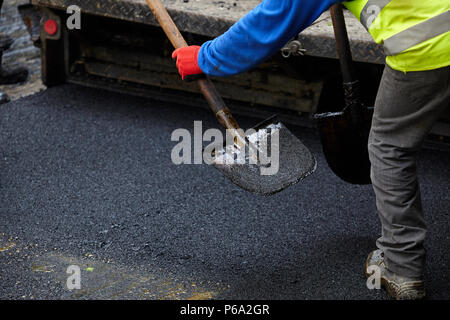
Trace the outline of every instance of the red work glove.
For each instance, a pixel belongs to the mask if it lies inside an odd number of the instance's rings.
[[[198,54],[201,47],[199,46],[188,46],[190,47],[185,47],[177,49],[173,52],[172,57],[174,59],[176,59],[176,65],[183,80],[188,80],[186,81],[198,79],[203,73],[198,64]]]

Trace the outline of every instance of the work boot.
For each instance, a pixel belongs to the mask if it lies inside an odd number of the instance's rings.
[[[381,275],[380,283],[390,296],[398,300],[416,300],[423,299],[425,296],[424,280],[420,279],[416,279],[399,276],[387,269],[384,259],[384,253],[380,250],[375,250],[368,255],[365,266],[365,274],[368,279],[373,273],[368,270],[369,266],[378,266],[380,269],[380,277]]]
[[[9,96],[0,89],[0,105],[6,103],[10,101],[10,100]]]

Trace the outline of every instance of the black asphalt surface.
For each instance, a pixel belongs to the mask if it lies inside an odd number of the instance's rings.
[[[384,292],[366,289],[363,266],[367,254],[372,250],[380,229],[371,186],[357,186],[346,184],[335,177],[325,163],[317,135],[312,129],[289,127],[314,153],[318,162],[318,170],[299,184],[271,197],[255,196],[236,187],[212,167],[205,165],[173,165],[170,156],[174,143],[170,139],[172,131],[178,128],[193,130],[193,120],[202,120],[205,128],[218,126],[210,111],[70,85],[65,85],[1,106],[0,118],[0,299],[314,299],[386,299]],[[420,180],[429,229],[428,241],[427,288],[430,299],[450,299],[450,165],[450,154],[438,151],[422,150],[419,159]],[[69,291],[66,286],[66,268],[73,264],[81,267],[81,289]],[[259,120],[239,117],[242,127],[249,127]]]

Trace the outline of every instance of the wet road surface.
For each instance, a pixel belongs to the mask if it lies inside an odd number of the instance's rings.
[[[371,186],[355,186],[344,183],[334,176],[324,161],[316,133],[310,129],[290,127],[312,151],[318,160],[318,170],[299,184],[268,198],[250,194],[233,185],[215,169],[206,165],[173,165],[170,156],[174,143],[170,138],[172,131],[178,128],[193,130],[194,120],[202,120],[204,129],[218,126],[210,111],[69,85],[65,85],[0,106],[0,299],[385,299],[384,292],[367,290],[362,270],[365,259],[380,233]],[[427,278],[427,290],[431,299],[450,299],[450,154],[437,151],[425,150],[420,153],[419,166],[424,206],[429,226]],[[67,290],[67,270],[71,264],[81,268],[81,289]],[[250,127],[259,120],[239,117],[242,127]]]

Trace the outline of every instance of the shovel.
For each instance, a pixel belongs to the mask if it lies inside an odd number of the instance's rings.
[[[213,165],[234,183],[245,190],[262,195],[270,195],[278,192],[296,183],[315,171],[316,165],[316,160],[307,148],[281,123],[273,117],[261,123],[245,134],[241,129],[208,77],[196,80],[202,93],[221,124],[233,138],[233,145],[224,145],[212,151],[210,155],[214,156]],[[161,0],[145,0],[175,49],[188,46],[186,42],[169,15]],[[275,163],[269,163],[261,159],[267,159],[270,154]]]
[[[334,173],[344,181],[354,184],[370,184],[370,163],[368,153],[368,138],[370,130],[373,108],[369,108],[361,102],[360,88],[360,84],[356,76],[341,4],[336,4],[331,7],[331,14],[343,79],[344,99],[344,106],[342,111],[334,112],[324,112],[314,115],[317,122],[322,144],[323,151],[328,164]],[[328,110],[333,109],[331,105],[336,103],[336,98],[324,97],[329,106],[319,105],[319,110]]]

